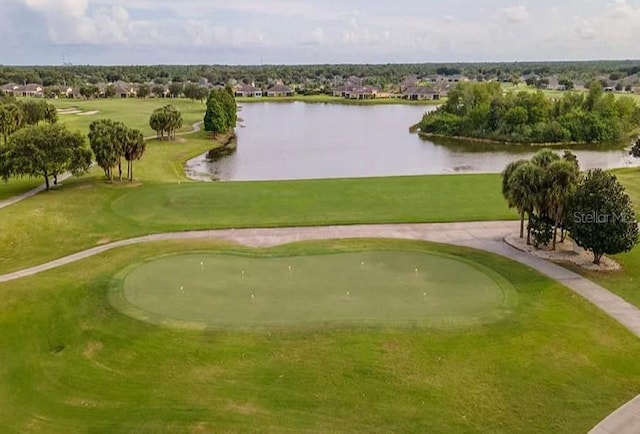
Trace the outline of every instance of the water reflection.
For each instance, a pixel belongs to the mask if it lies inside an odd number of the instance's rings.
[[[243,123],[237,128],[238,148],[236,152],[217,161],[208,161],[205,154],[188,162],[186,171],[190,177],[202,180],[220,179],[225,180],[264,180],[357,177],[457,173],[498,173],[510,162],[519,158],[527,158],[539,148],[528,146],[475,143],[446,139],[422,139],[418,135],[409,133],[409,126],[419,120],[424,112],[433,107],[396,105],[364,106],[349,106],[326,104],[295,103],[276,103],[245,104],[242,109]],[[571,148],[577,154],[584,169],[623,167],[638,164],[624,149],[583,147]]]

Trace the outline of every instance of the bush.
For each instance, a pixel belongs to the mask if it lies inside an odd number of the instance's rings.
[[[553,238],[553,224],[547,219],[533,215],[532,215],[529,223],[529,227],[531,232],[532,242],[535,248],[537,249],[541,246],[547,245]]]

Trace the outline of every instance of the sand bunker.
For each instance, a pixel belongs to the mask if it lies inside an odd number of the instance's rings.
[[[76,114],[79,116],[83,116],[94,115],[100,112],[97,110],[92,110],[94,111],[80,112]]]

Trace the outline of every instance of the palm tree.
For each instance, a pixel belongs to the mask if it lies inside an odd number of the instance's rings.
[[[10,104],[0,105],[0,131],[3,136],[5,146],[7,143],[7,138],[21,127],[24,119],[24,115],[21,109],[17,104],[12,103]]]
[[[539,217],[543,219],[547,219],[551,218],[551,213],[549,208],[552,201],[550,196],[551,192],[551,181],[547,174],[549,166],[555,162],[561,160],[561,157],[550,149],[542,149],[533,156],[531,160],[533,164],[541,169],[541,176],[540,183],[536,196],[536,202],[535,209]]]
[[[554,228],[552,249],[555,250],[557,239],[557,230],[559,226],[564,226],[564,220],[567,206],[578,185],[580,173],[575,163],[567,160],[557,160],[549,165],[545,174],[546,181],[545,186],[547,204],[549,215],[554,220]]]
[[[507,200],[509,208],[516,208],[520,216],[520,238],[524,238],[524,229],[525,209],[517,206],[518,203],[514,197],[512,197],[512,193],[510,179],[514,171],[523,164],[527,164],[528,160],[521,159],[513,162],[509,163],[502,173],[502,191],[503,197]]]
[[[129,129],[121,122],[115,122],[113,133],[114,143],[114,150],[116,154],[119,173],[119,181],[122,181],[122,168],[121,159],[125,154],[125,150],[127,146],[128,136]]]
[[[509,178],[508,189],[510,192],[510,199],[516,208],[524,210],[527,215],[529,223],[531,223],[532,217],[539,201],[540,192],[542,184],[543,170],[538,166],[528,161],[519,165],[513,172]],[[527,230],[527,245],[531,245],[531,225],[529,224]]]
[[[124,157],[128,163],[127,174],[129,181],[133,182],[133,161],[141,158],[145,151],[146,145],[143,134],[138,129],[130,129],[128,130],[124,149]]]
[[[546,169],[551,163],[560,159],[560,156],[551,150],[545,148],[537,152],[531,159],[532,163],[538,166],[543,169]]]

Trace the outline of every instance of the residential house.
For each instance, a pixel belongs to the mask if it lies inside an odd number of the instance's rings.
[[[291,97],[294,95],[294,91],[288,86],[281,84],[276,84],[267,89],[266,94],[267,97]]]
[[[454,83],[465,82],[469,81],[469,78],[465,76],[459,74],[455,74],[447,77],[446,80],[449,83]]]
[[[262,97],[263,93],[261,89],[253,85],[239,85],[235,90],[235,97]]]
[[[135,97],[137,94],[137,89],[133,85],[120,80],[112,84],[115,88],[115,96],[121,98],[126,98]]]
[[[332,89],[332,95],[335,97],[346,97],[347,90],[348,92],[354,88],[352,86],[340,85],[341,86],[337,86]]]
[[[415,76],[405,76],[399,85],[399,89],[402,93],[403,92],[408,89],[412,88],[418,85],[418,78]]]
[[[21,94],[15,96],[32,97],[44,97],[44,88],[42,85],[31,83],[23,86],[19,87],[18,92]]]
[[[0,91],[5,94],[13,96],[15,91],[20,87],[15,83],[8,83],[1,86],[0,87]]]
[[[349,76],[345,81],[345,85],[348,86],[354,86],[352,87],[359,86],[359,87],[363,86],[364,79],[360,77],[356,76]]]
[[[447,82],[447,77],[439,74],[433,74],[431,75],[425,76],[423,80],[429,83],[440,83]]]
[[[44,97],[44,87],[41,85],[33,83],[23,85],[19,85],[12,83],[7,84],[1,87],[1,88],[4,93],[17,97],[35,97],[39,98]]]
[[[60,86],[53,86],[47,89],[47,92],[45,92],[46,97],[57,99],[61,97],[64,98],[74,98],[79,96],[79,92],[75,91],[71,86],[58,85]]]
[[[433,88],[422,86],[416,86],[411,88],[404,91],[402,95],[402,98],[414,101],[421,100],[439,100],[441,97],[440,91]]]
[[[355,99],[360,100],[373,99],[377,98],[381,91],[378,87],[372,86],[357,86],[359,87],[354,87],[345,91],[345,97],[349,99]]]

